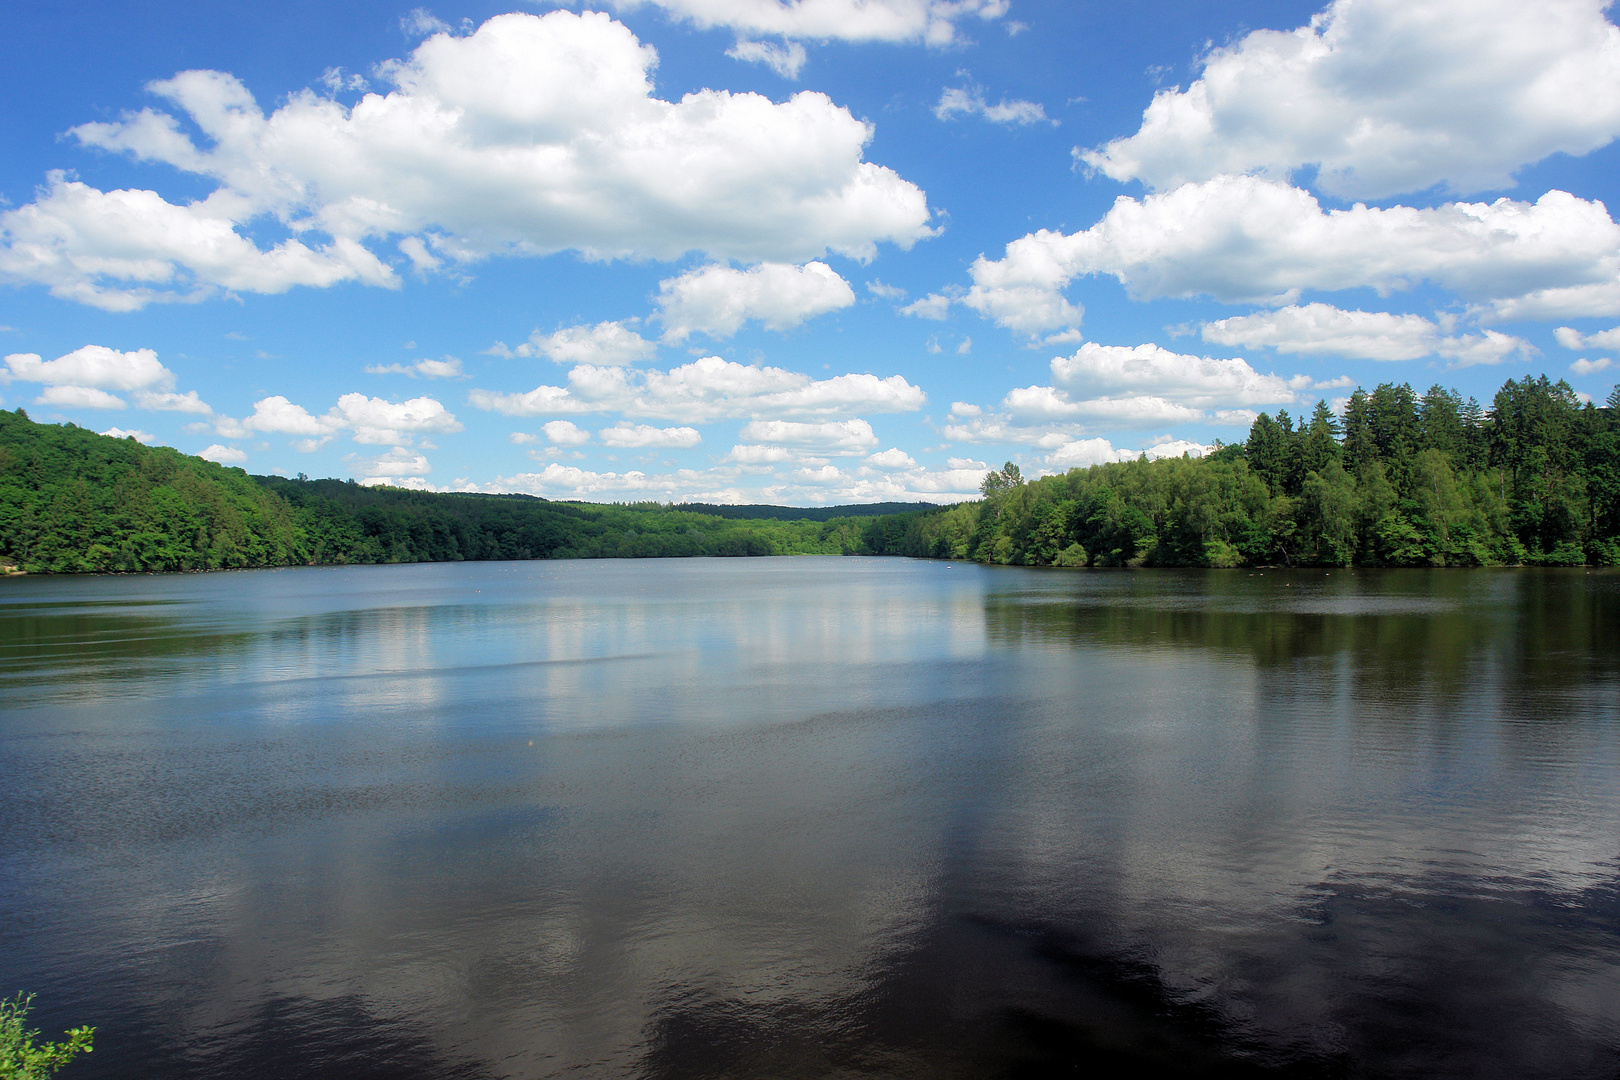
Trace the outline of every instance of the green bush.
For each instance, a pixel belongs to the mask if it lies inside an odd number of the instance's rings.
[[[92,1052],[93,1027],[83,1026],[66,1031],[64,1042],[35,1044],[40,1032],[25,1029],[25,1019],[32,1003],[33,995],[19,995],[11,1001],[0,1000],[0,1080],[41,1080],[52,1075],[78,1055]]]

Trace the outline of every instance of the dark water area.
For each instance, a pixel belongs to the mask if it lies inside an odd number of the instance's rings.
[[[1620,1073],[1620,573],[1593,571],[1045,571],[886,559],[800,558],[435,565],[0,581],[0,993],[35,992],[37,1026],[97,1025],[96,1050],[63,1077],[402,1080],[449,1077],[1613,1077]]]

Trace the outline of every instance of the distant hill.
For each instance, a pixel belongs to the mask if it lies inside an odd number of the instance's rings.
[[[785,521],[811,521],[824,522],[839,518],[874,517],[937,508],[938,504],[923,502],[885,502],[865,504],[853,504],[824,507],[793,507],[764,504],[731,505],[698,503],[684,503],[671,506],[671,510],[697,513],[735,520],[752,519],[767,519]]]
[[[788,517],[794,508],[713,508],[778,511],[771,515],[705,513],[657,504],[609,505],[552,501],[531,496],[420,492],[339,481],[256,476],[166,448],[105,436],[77,427],[34,423],[20,410],[0,413],[0,564],[29,572],[64,573],[199,570],[237,567],[514,559],[848,554],[862,551],[862,516],[882,511],[875,508],[823,508]]]

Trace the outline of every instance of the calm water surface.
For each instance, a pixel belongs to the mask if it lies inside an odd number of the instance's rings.
[[[439,565],[0,581],[0,989],[32,989],[47,1034],[82,1021],[99,1026],[95,1053],[63,1075],[118,1078],[885,1077],[1107,1076],[1611,1077],[1620,1071],[1620,574],[1574,571],[1057,572],[885,559],[793,559]]]

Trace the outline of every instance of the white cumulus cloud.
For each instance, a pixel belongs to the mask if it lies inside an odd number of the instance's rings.
[[[1450,335],[1439,323],[1417,315],[1342,309],[1315,301],[1302,306],[1292,305],[1271,311],[1213,321],[1202,326],[1201,335],[1209,343],[1230,346],[1267,346],[1283,353],[1334,356],[1381,361],[1404,361],[1435,355],[1454,361],[1458,367],[1476,363],[1498,363],[1512,355],[1533,355],[1536,349],[1521,338],[1489,330],[1477,335]]]
[[[525,393],[502,393],[475,388],[468,397],[475,407],[514,416],[563,415],[611,411],[633,416],[667,418],[692,423],[737,416],[769,417],[814,416],[856,412],[898,412],[919,410],[927,399],[923,392],[900,376],[881,378],[868,374],[848,374],[822,380],[780,368],[739,364],[716,357],[706,357],[664,372],[579,365],[569,372],[567,387],[543,385]]]
[[[1224,174],[1258,173],[1282,180],[1305,166],[1316,166],[1319,190],[1344,198],[1379,198],[1441,186],[1463,193],[1511,187],[1515,170],[1557,153],[1586,154],[1620,136],[1620,31],[1606,19],[1604,0],[1336,0],[1306,26],[1290,31],[1258,30],[1204,57],[1202,75],[1185,90],[1176,87],[1155,94],[1137,134],[1076,155],[1088,165],[1118,180],[1139,179],[1158,191]]]
[[[756,94],[701,90],[670,102],[654,96],[651,74],[657,53],[604,13],[499,14],[465,37],[436,32],[403,60],[380,64],[377,74],[395,87],[347,105],[305,90],[267,116],[238,78],[218,71],[187,71],[148,87],[186,118],[154,108],[71,130],[80,143],[171,166],[218,183],[206,198],[180,206],[149,190],[103,192],[56,174],[34,202],[0,214],[0,276],[48,285],[58,296],[126,311],[156,300],[196,299],[222,290],[272,292],[349,280],[395,286],[398,276],[365,245],[393,236],[420,270],[497,255],[539,255],[573,249],[589,258],[675,258],[694,250],[719,260],[802,262],[832,251],[867,260],[881,241],[906,247],[933,233],[924,193],[891,170],[862,159],[873,130],[821,93],[805,91],[779,103]],[[254,220],[275,221],[295,235],[263,250],[240,231]]]
[[[859,454],[870,450],[877,445],[877,439],[869,422],[862,419],[816,423],[774,420],[754,420],[743,426],[738,435],[747,443],[768,444],[809,448],[820,454]]]
[[[1620,230],[1602,203],[1551,190],[1532,204],[1503,198],[1491,203],[1451,203],[1432,208],[1358,206],[1325,211],[1311,194],[1285,183],[1253,177],[1220,177],[1138,200],[1121,196],[1100,222],[1074,235],[1044,229],[1011,242],[1001,260],[978,259],[969,270],[974,283],[963,302],[1011,329],[1033,332],[1078,324],[1079,312],[1061,293],[1075,277],[1094,274],[1117,277],[1134,299],[1207,295],[1226,302],[1290,303],[1305,289],[1324,291],[1369,288],[1385,293],[1428,281],[1484,306],[1494,317],[1517,318],[1563,313],[1599,315],[1620,312]]]
[[[1139,450],[1116,448],[1105,438],[1073,439],[1058,445],[1043,457],[1044,464],[1055,471],[1078,467],[1083,468],[1106,463],[1135,460],[1144,454],[1151,459],[1188,455],[1200,458],[1214,447],[1187,440],[1164,439]]]
[[[661,282],[658,300],[667,340],[680,342],[696,331],[719,339],[736,333],[747,320],[759,320],[767,329],[786,330],[814,316],[850,306],[856,301],[850,284],[823,262],[815,261],[799,266],[767,262],[743,271],[722,265],[705,266]]]
[[[241,420],[221,416],[214,422],[217,433],[228,438],[244,438],[251,434],[284,434],[306,437],[300,449],[313,450],[326,440],[343,431],[348,430],[356,442],[375,445],[408,444],[416,434],[461,431],[463,426],[436,399],[420,397],[397,403],[357,393],[341,395],[336,405],[322,415],[315,415],[280,394],[255,401],[253,414]]]
[[[1074,442],[1092,445],[1085,437],[1103,429],[1148,428],[1190,423],[1249,424],[1254,417],[1253,406],[1297,404],[1305,391],[1320,388],[1308,375],[1283,376],[1259,373],[1241,358],[1221,359],[1176,353],[1152,343],[1127,347],[1085,343],[1072,355],[1051,360],[1052,385],[1016,388],[1006,393],[997,412],[965,403],[955,403],[941,432],[949,440],[973,443],[1024,443],[1050,450]]]
[[[424,476],[431,472],[431,465],[423,454],[398,446],[375,458],[348,458],[348,463],[363,477],[362,482],[369,485],[394,482],[398,478]]]
[[[546,437],[553,445],[570,447],[582,445],[590,440],[590,433],[570,421],[564,420],[553,420],[541,426]]]
[[[803,45],[795,42],[779,45],[774,43],[743,39],[739,39],[726,55],[739,60],[766,65],[784,78],[796,79],[807,59],[807,53]]]
[[[1620,349],[1620,327],[1584,335],[1571,327],[1560,327],[1555,330],[1555,338],[1562,347],[1573,350],[1591,347],[1606,349]]]
[[[247,460],[246,452],[236,448],[219,444],[213,444],[198,452],[197,456],[218,463],[228,465],[240,465]]]
[[[661,428],[649,425],[621,422],[598,432],[598,436],[605,445],[618,448],[638,449],[647,448],[672,449],[686,449],[701,443],[701,435],[695,428],[685,426]]]
[[[463,427],[440,402],[430,397],[419,397],[396,403],[358,393],[343,394],[328,415],[335,422],[350,429],[356,442],[381,445],[405,443],[415,434],[433,432],[459,432]]]
[[[5,361],[7,378],[58,386],[92,387],[103,390],[132,391],[154,388],[172,388],[176,376],[159,362],[153,349],[141,349],[125,352],[98,345],[87,345],[50,361],[43,361],[38,354],[24,353],[7,355]]]
[[[914,469],[918,467],[918,463],[906,452],[896,447],[867,456],[866,462],[873,467],[886,470],[903,469]]]
[[[989,104],[978,87],[944,89],[934,109],[935,116],[942,120],[950,120],[958,116],[979,116],[994,123],[1025,126],[1036,123],[1049,123],[1056,127],[1058,122],[1047,117],[1041,104],[1019,99],[1008,100],[1004,98],[996,104]]]
[[[127,407],[127,401],[115,395],[92,387],[69,385],[46,386],[35,400],[36,404],[70,408],[123,409]]]
[[[606,366],[628,364],[651,358],[657,351],[657,344],[646,339],[622,321],[605,321],[597,324],[566,327],[545,335],[536,330],[527,341],[510,350],[500,343],[491,351],[499,355],[530,357],[540,355],[558,363]]]
[[[1127,393],[1147,393],[1197,407],[1227,407],[1294,402],[1298,391],[1312,384],[1308,376],[1283,377],[1258,373],[1243,358],[1219,359],[1175,353],[1152,343],[1129,347],[1085,343],[1072,356],[1055,358],[1050,362],[1054,385],[1074,395],[1097,395]]]

